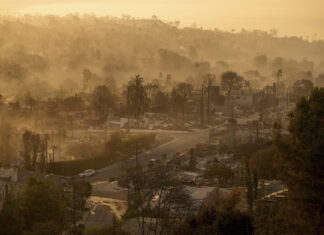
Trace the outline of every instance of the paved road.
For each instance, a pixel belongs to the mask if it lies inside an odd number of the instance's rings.
[[[91,210],[89,214],[85,215],[84,222],[86,227],[96,225],[111,225],[113,216],[117,216],[119,219],[126,209],[126,195],[127,191],[124,189],[119,187],[116,182],[108,182],[113,177],[117,178],[121,175],[122,161],[98,170],[98,173],[91,177],[85,179],[92,183],[92,195],[89,199]],[[197,130],[197,131],[185,133],[186,132],[172,133],[168,133],[173,139],[169,142],[161,145],[144,153],[138,155],[139,164],[147,165],[150,158],[161,159],[163,154],[170,156],[177,152],[182,152],[188,150],[193,147],[198,143],[205,143],[208,138],[208,131],[204,130]],[[135,166],[135,159],[127,161],[128,167]]]
[[[208,138],[208,131],[204,130],[198,130],[198,131],[186,133],[172,133],[168,134],[174,139],[167,143],[150,150],[144,153],[138,155],[138,160],[140,164],[147,164],[150,158],[161,159],[162,155],[166,153],[169,156],[177,152],[182,152],[189,149],[194,146],[198,143],[205,143]],[[122,162],[117,163],[113,164],[99,170],[97,174],[93,176],[86,179],[91,182],[95,182],[108,180],[113,177],[117,177],[121,176]],[[135,160],[128,160],[128,166],[130,167],[135,166]],[[93,192],[96,194],[96,191]]]
[[[86,217],[84,221],[86,226],[97,225],[111,225],[113,215],[120,217],[122,213],[126,210],[126,191],[118,186],[115,182],[109,182],[109,179],[113,177],[117,178],[121,175],[122,163],[120,162],[110,165],[99,170],[97,174],[86,179],[91,182],[93,187],[91,196],[88,202],[92,205],[90,215]],[[189,149],[199,143],[205,143],[208,139],[208,130],[197,131],[186,133],[168,133],[173,140],[148,151],[137,156],[140,164],[146,165],[150,158],[161,159],[163,154],[170,156],[177,152],[182,152]],[[135,166],[135,159],[127,161],[129,167]]]

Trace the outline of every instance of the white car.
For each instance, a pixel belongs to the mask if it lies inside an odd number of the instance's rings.
[[[96,172],[94,169],[88,169],[78,175],[81,177],[86,177],[91,176],[97,173]]]
[[[136,158],[136,156],[134,154],[133,156],[128,159],[131,160],[135,160]]]

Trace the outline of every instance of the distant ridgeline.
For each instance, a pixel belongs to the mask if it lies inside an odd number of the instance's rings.
[[[273,72],[280,68],[284,69],[286,78],[291,79],[297,76],[300,71],[310,71],[314,74],[323,73],[323,59],[324,45],[323,41],[316,41],[310,42],[297,37],[277,37],[275,33],[257,30],[251,31],[243,30],[237,33],[225,32],[218,30],[204,30],[200,28],[178,28],[178,24],[171,22],[164,22],[156,18],[146,19],[120,18],[70,15],[65,17],[53,16],[29,16],[18,17],[0,17],[0,80],[23,80],[29,78],[50,79],[51,72],[55,71],[54,83],[60,85],[66,77],[82,82],[82,70],[86,68],[93,72],[91,77],[88,73],[83,74],[85,79],[104,79],[110,76],[118,78],[118,82],[124,82],[132,75],[144,71],[143,76],[148,77],[157,76],[161,71],[164,75],[171,74],[179,80],[183,80],[192,75],[212,72],[218,75],[227,70],[234,70],[240,73],[257,69],[264,77],[273,76]],[[68,89],[67,84],[63,86]]]

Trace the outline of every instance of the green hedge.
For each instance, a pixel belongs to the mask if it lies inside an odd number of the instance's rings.
[[[119,133],[114,133],[111,138],[107,143],[105,152],[100,156],[92,158],[86,159],[75,160],[59,162],[55,162],[51,167],[51,172],[55,174],[68,176],[75,175],[82,172],[86,169],[99,169],[103,167],[118,161],[122,160],[131,156],[135,153],[135,147],[137,143],[138,152],[140,152],[144,149],[152,148],[155,143],[155,134],[142,135],[130,136],[125,138]]]
[[[101,168],[109,163],[108,158],[103,156],[99,156],[101,157],[96,157],[94,158],[77,160],[60,162],[55,162],[52,166],[52,171],[54,174],[63,175],[75,175],[79,173],[84,171],[86,169],[97,169]]]

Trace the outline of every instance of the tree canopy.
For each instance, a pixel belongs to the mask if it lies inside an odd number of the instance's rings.
[[[10,235],[23,234],[58,234],[68,228],[68,218],[67,201],[64,194],[63,189],[49,182],[43,181],[38,181],[32,178],[31,178],[25,187],[22,193],[9,196],[0,215],[0,221],[1,233]]]
[[[290,133],[288,139],[282,136],[279,125],[275,126],[275,139],[282,161],[282,171],[284,174],[284,178],[288,185],[290,205],[293,209],[293,212],[296,216],[291,217],[291,222],[296,231],[304,231],[304,234],[320,234],[321,228],[321,216],[323,216],[324,188],[324,131],[324,88],[315,88],[309,97],[303,97],[297,102],[296,107],[289,115],[289,119],[290,123],[288,129]]]
[[[222,89],[227,91],[227,95],[231,95],[231,92],[234,90],[238,90],[242,88],[244,79],[235,72],[231,71],[230,71],[223,73],[221,76],[221,85]]]

